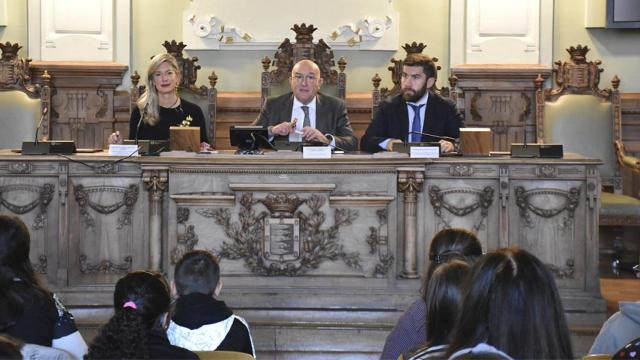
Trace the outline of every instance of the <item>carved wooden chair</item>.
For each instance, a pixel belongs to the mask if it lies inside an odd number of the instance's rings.
[[[536,93],[536,109],[537,141],[543,143],[562,143],[566,152],[575,152],[591,158],[597,158],[603,160],[603,165],[599,167],[603,187],[599,223],[600,227],[614,227],[617,239],[621,244],[622,226],[640,226],[640,200],[636,195],[624,194],[621,167],[627,168],[636,173],[640,173],[640,160],[625,153],[622,140],[621,107],[619,89],[620,79],[615,75],[611,82],[613,89],[599,89],[600,74],[603,70],[599,67],[601,61],[587,61],[586,55],[590,48],[579,46],[567,49],[570,55],[570,62],[556,61],[553,71],[557,88],[543,89],[543,78],[539,75],[535,81]]]
[[[41,85],[32,81],[30,66],[31,58],[19,59],[16,54],[21,47],[18,43],[5,42],[4,44],[0,43],[0,49],[2,53],[0,60],[0,110],[0,148],[20,148],[23,140],[33,141],[37,125],[42,118],[41,128],[39,132],[39,138],[45,140],[49,139],[50,130],[51,78],[46,69],[41,79]]]
[[[394,96],[400,93],[401,89],[401,77],[403,65],[403,59],[397,59],[393,58],[390,60],[392,64],[387,68],[391,73],[391,78],[393,85],[390,89],[386,87],[380,87],[382,79],[377,72],[371,80],[373,84],[372,97],[372,115],[376,111],[380,103],[386,99]],[[406,51],[406,55],[413,54],[421,54],[427,46],[426,44],[413,42],[410,44],[408,43],[401,47]],[[453,101],[457,103],[457,94],[455,91],[451,91],[448,87],[438,87],[436,83],[433,88],[435,92],[445,97],[451,97]],[[454,89],[457,81],[455,76],[448,79],[453,90]],[[436,57],[430,57],[436,64],[436,71],[441,70],[441,66],[436,63],[440,60]]]
[[[263,107],[267,98],[273,95],[282,94],[289,91],[289,85],[285,82],[290,76],[293,67],[299,60],[308,59],[313,61],[319,66],[324,82],[323,91],[345,100],[346,96],[346,76],[344,72],[347,63],[343,56],[338,61],[339,71],[335,69],[334,53],[322,38],[317,43],[313,43],[313,32],[318,29],[311,24],[307,26],[304,22],[300,25],[296,24],[291,28],[296,34],[295,43],[291,43],[288,37],[280,44],[273,60],[266,56],[262,59],[263,72],[261,74],[261,103]]]
[[[217,95],[217,89],[215,88],[218,78],[214,71],[208,76],[209,82],[209,86],[202,85],[198,88],[195,84],[197,80],[197,72],[202,66],[195,64],[200,60],[196,57],[188,58],[183,57],[183,49],[188,46],[182,42],[177,43],[174,39],[170,42],[166,40],[163,45],[169,54],[173,55],[176,59],[179,67],[182,74],[182,78],[178,88],[179,96],[186,100],[198,105],[202,110],[205,117],[208,141],[211,146],[215,147],[216,131]],[[140,80],[140,76],[136,70],[132,76],[131,74],[132,86],[130,93],[131,99],[131,109],[133,109],[139,97],[145,90],[145,85],[139,85]]]

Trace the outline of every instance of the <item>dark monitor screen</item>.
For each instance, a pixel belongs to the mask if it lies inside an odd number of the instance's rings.
[[[271,148],[268,139],[268,131],[266,127],[249,125],[236,125],[230,127],[230,144],[240,149],[251,149],[256,150],[260,148]]]
[[[607,21],[606,28],[640,28],[640,1],[636,0],[607,0]]]

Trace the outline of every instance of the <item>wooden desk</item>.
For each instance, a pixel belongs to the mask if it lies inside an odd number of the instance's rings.
[[[231,153],[133,158],[117,163],[103,154],[79,155],[67,159],[55,156],[27,157],[0,151],[0,186],[2,210],[19,214],[32,230],[32,260],[81,322],[104,321],[109,315],[114,281],[130,270],[152,268],[172,274],[174,261],[189,248],[209,249],[220,255],[224,286],[221,297],[251,323],[257,346],[262,355],[278,350],[297,356],[330,352],[343,356],[358,354],[377,357],[390,327],[420,292],[421,276],[428,264],[427,251],[432,235],[446,226],[474,229],[486,250],[515,245],[529,250],[548,264],[556,278],[571,327],[599,327],[605,317],[605,304],[599,294],[597,221],[600,183],[596,161],[569,155],[564,159],[448,158],[421,161],[398,154],[366,155],[338,155],[329,160],[302,160],[300,153],[272,153],[260,156],[236,156]]]

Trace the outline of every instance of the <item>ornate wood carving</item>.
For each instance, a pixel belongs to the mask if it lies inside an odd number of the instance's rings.
[[[549,269],[557,278],[562,279],[569,279],[574,278],[575,270],[575,265],[573,259],[567,259],[565,267],[560,267],[553,264],[546,264]]]
[[[455,216],[460,217],[465,217],[480,208],[480,215],[473,226],[473,230],[476,232],[486,227],[484,223],[487,217],[489,209],[493,202],[495,190],[492,186],[487,186],[480,190],[471,188],[452,188],[443,190],[438,186],[434,185],[429,188],[429,194],[430,202],[434,210],[435,215],[438,217],[446,229],[451,227],[449,219],[442,211],[444,209]],[[468,194],[476,198],[475,201],[461,207],[447,201],[446,197],[452,195],[466,195]]]
[[[85,275],[92,274],[115,274],[113,275],[121,274],[125,274],[131,271],[132,267],[132,256],[126,256],[123,263],[118,264],[113,262],[109,260],[102,260],[97,263],[93,264],[89,263],[86,255],[84,254],[79,255],[80,272]]]
[[[424,180],[424,172],[412,170],[400,170],[398,176],[398,191],[404,194],[404,227],[405,231],[404,248],[404,257],[403,268],[400,276],[404,278],[418,278],[417,266],[417,194],[422,191]]]
[[[305,199],[299,199],[296,195],[280,194],[270,194],[264,199],[254,200],[252,193],[244,193],[240,198],[239,222],[233,222],[230,209],[224,208],[200,208],[195,211],[202,216],[213,219],[217,225],[222,226],[225,234],[231,242],[223,242],[222,247],[218,252],[220,257],[235,260],[242,259],[249,270],[254,274],[266,276],[299,276],[317,268],[323,261],[334,261],[340,259],[352,269],[362,271],[359,254],[346,252],[338,235],[340,227],[351,225],[358,216],[358,212],[350,209],[334,209],[334,224],[325,229],[321,229],[328,215],[321,210],[326,199],[315,194]],[[311,210],[310,214],[298,208],[304,203]],[[255,206],[260,203],[268,210],[258,212]]]
[[[47,214],[47,208],[53,198],[55,188],[54,184],[46,183],[41,186],[22,184],[16,184],[0,186],[0,204],[13,213],[20,215],[25,214],[38,207],[39,210],[31,227],[35,230],[41,229],[46,224]],[[5,194],[13,193],[11,192],[32,193],[37,194],[37,197],[31,201],[25,204],[16,204],[9,201],[5,198]],[[28,198],[32,196],[27,196]]]
[[[127,187],[109,186],[94,186],[86,187],[81,184],[77,184],[74,188],[75,199],[80,209],[81,220],[85,227],[92,228],[95,226],[95,220],[90,214],[87,208],[88,207],[103,215],[108,215],[118,210],[124,206],[124,210],[117,220],[118,225],[117,228],[120,229],[125,226],[131,225],[131,217],[133,212],[133,208],[137,202],[139,191],[138,185],[132,184]],[[91,196],[95,194],[102,194],[109,193],[122,194],[122,200],[109,204],[100,204],[92,200]]]
[[[293,66],[300,60],[307,59],[314,61],[320,69],[321,76],[326,84],[336,84],[338,89],[337,96],[344,100],[346,96],[346,73],[344,73],[347,63],[344,58],[340,58],[338,62],[340,72],[334,69],[335,63],[333,52],[323,39],[318,40],[314,45],[313,40],[313,32],[318,29],[311,24],[307,25],[303,22],[301,25],[295,24],[291,28],[296,34],[295,43],[293,43],[287,38],[280,44],[272,62],[268,57],[261,59],[263,70],[261,77],[262,91],[262,96],[261,103],[263,104],[270,95],[270,89],[273,84],[277,84],[282,82],[289,78]],[[269,72],[270,66],[276,67]]]
[[[47,273],[47,268],[48,264],[47,257],[44,255],[40,255],[38,258],[38,263],[32,263],[35,272],[44,275],[48,274]]]
[[[520,210],[520,216],[527,227],[532,228],[533,224],[530,213],[531,212],[543,218],[553,218],[566,210],[567,215],[562,219],[561,230],[567,229],[574,221],[574,213],[580,201],[580,189],[574,186],[568,191],[557,189],[549,189],[543,188],[527,190],[521,186],[517,186],[515,189],[516,204]],[[564,198],[564,204],[558,207],[544,208],[534,205],[532,197],[549,195]]]
[[[369,229],[370,232],[366,239],[366,241],[370,248],[370,254],[372,255],[378,253],[378,262],[375,266],[373,276],[379,278],[383,278],[387,277],[388,272],[395,260],[393,254],[389,252],[388,245],[388,230],[387,226],[388,220],[388,212],[386,208],[377,209],[376,213],[378,220],[378,226],[370,226]]]
[[[179,259],[186,253],[193,250],[200,240],[195,232],[195,226],[187,223],[190,216],[190,209],[186,207],[177,207],[177,221],[178,227],[183,229],[183,232],[177,234],[176,245],[170,252],[170,258],[171,264],[176,264]]]

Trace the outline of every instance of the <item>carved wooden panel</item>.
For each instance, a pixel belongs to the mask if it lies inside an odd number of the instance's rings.
[[[100,173],[117,173],[118,168],[97,167],[97,175],[91,178],[71,176],[69,182],[69,285],[74,286],[82,285],[115,283],[122,275],[135,269],[146,268],[148,250],[144,245],[149,243],[144,240],[146,232],[144,225],[145,210],[147,202],[139,177],[101,177]]]

